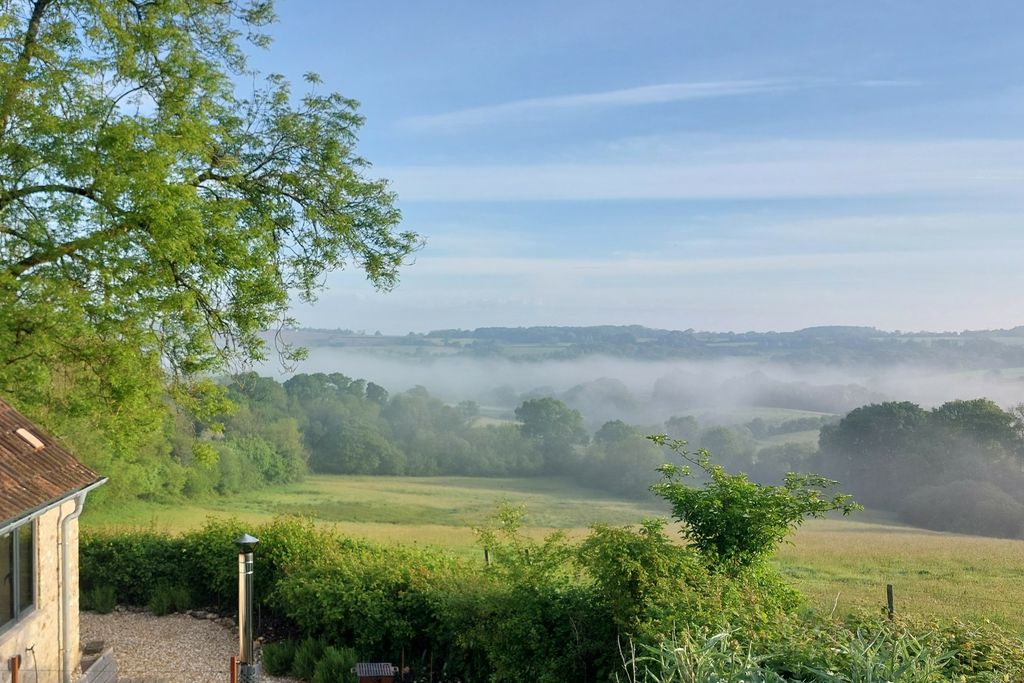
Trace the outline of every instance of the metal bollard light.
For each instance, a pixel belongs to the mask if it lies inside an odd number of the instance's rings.
[[[238,561],[239,579],[239,607],[238,616],[239,636],[238,683],[259,683],[259,667],[255,659],[253,644],[253,612],[252,607],[253,585],[253,548],[259,540],[247,533],[234,540],[239,549]]]

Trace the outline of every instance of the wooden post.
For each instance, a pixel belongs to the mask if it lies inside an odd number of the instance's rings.
[[[237,683],[238,669],[236,656],[232,656],[230,659],[230,683]]]
[[[20,655],[17,655],[9,660],[9,666],[11,673],[11,683],[19,683]]]
[[[893,584],[887,584],[886,592],[887,594],[887,616],[891,621],[894,617],[894,601]]]
[[[486,566],[490,566],[489,550],[485,547],[484,549],[485,563]]]

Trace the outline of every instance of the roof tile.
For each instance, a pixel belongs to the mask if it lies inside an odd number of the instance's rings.
[[[100,476],[80,462],[53,437],[45,432],[6,403],[0,399],[0,523],[24,517],[39,508],[62,499],[100,480]],[[27,429],[43,443],[43,447],[37,450],[27,441],[17,434],[18,429]]]

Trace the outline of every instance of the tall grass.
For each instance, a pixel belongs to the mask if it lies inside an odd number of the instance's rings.
[[[733,638],[732,631],[724,631],[707,636],[697,635],[687,629],[678,632],[656,646],[640,644],[638,653],[636,644],[631,643],[628,656],[623,652],[623,666],[626,683],[777,683],[785,680],[775,673],[761,666],[767,658],[755,656],[749,648],[743,648]],[[615,679],[621,683],[624,679],[617,675]]]
[[[918,637],[906,631],[895,634],[885,631],[879,631],[872,637],[859,630],[845,648],[840,648],[838,660],[841,664],[840,670],[813,670],[814,680],[823,683],[939,683],[950,680],[946,667],[953,659],[954,653],[950,652],[937,654],[929,647],[928,636]]]
[[[786,652],[755,653],[750,646],[743,646],[735,639],[733,631],[725,630],[709,635],[696,634],[690,630],[679,631],[657,645],[630,644],[628,653],[622,653],[623,675],[615,675],[618,683],[783,683],[790,681],[805,683],[942,683],[952,680],[1005,680],[1000,678],[961,678],[950,673],[955,659],[955,652],[937,653],[932,646],[932,635],[916,636],[902,629],[881,629],[872,635],[860,630],[855,632],[843,631],[829,644],[816,652],[817,666],[808,667],[796,678],[785,678],[773,669],[773,664],[786,660]]]

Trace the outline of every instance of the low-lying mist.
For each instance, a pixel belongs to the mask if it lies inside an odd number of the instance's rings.
[[[1005,407],[1024,401],[1024,369],[953,372],[941,367],[882,365],[868,367],[793,365],[748,358],[709,360],[646,361],[594,356],[570,360],[527,361],[493,358],[431,356],[410,358],[391,357],[355,350],[315,347],[294,372],[335,372],[372,381],[395,393],[420,385],[447,401],[473,400],[490,411],[512,411],[521,399],[554,394],[582,412],[591,424],[618,418],[637,424],[657,424],[674,415],[692,414],[708,422],[726,422],[757,417],[767,408],[842,414],[862,405],[890,400],[908,400],[929,408],[957,398],[986,397]]]

